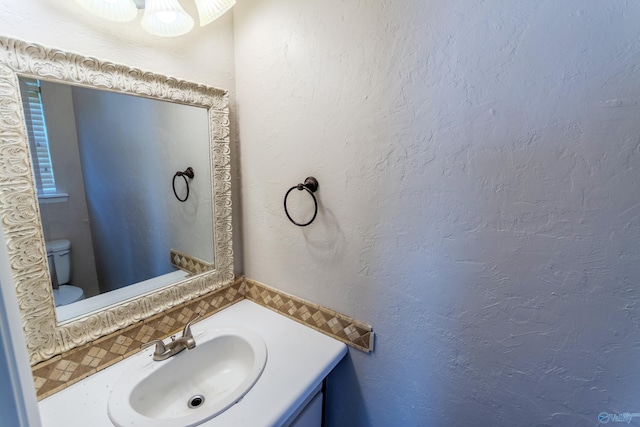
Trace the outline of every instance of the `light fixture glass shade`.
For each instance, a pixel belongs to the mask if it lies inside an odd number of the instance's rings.
[[[190,31],[194,25],[194,21],[179,4],[178,0],[146,0],[145,10],[141,22],[143,29],[148,32],[155,35],[165,37],[173,37],[183,35]]]
[[[200,25],[204,26],[208,24],[221,16],[236,4],[236,0],[195,0],[199,15]]]
[[[80,5],[85,9],[95,15],[108,20],[118,22],[129,22],[136,18],[138,10],[132,0],[76,0],[76,3]]]

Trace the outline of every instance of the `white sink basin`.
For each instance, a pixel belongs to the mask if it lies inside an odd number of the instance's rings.
[[[195,335],[196,348],[184,351],[164,361],[152,361],[150,356],[143,356],[116,383],[109,398],[108,411],[111,421],[118,426],[143,426],[156,427],[195,426],[214,417],[238,402],[254,385],[263,371],[267,356],[267,349],[261,337],[251,330],[240,328],[220,328]]]

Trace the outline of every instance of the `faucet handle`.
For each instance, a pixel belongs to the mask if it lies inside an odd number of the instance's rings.
[[[182,337],[185,338],[193,338],[193,336],[191,330],[191,325],[196,321],[201,318],[200,314],[186,324],[184,328]]]
[[[156,339],[146,343],[142,344],[140,348],[144,349],[153,345],[156,345],[154,353],[154,355],[160,355],[166,352],[168,350],[167,349],[163,341],[161,340]]]

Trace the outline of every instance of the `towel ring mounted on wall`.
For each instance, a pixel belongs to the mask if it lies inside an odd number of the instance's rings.
[[[193,179],[194,177],[194,173],[193,168],[189,167],[184,171],[180,171],[176,172],[173,178],[172,184],[173,190],[175,196],[180,202],[184,202],[188,199],[189,195],[189,182],[186,178]],[[187,191],[186,196],[182,200],[177,194],[175,185],[175,181],[178,176],[182,176],[185,182]]]
[[[304,182],[290,188],[286,193],[284,199],[284,209],[287,216],[290,221],[294,224],[301,227],[307,226],[312,223],[315,219],[317,215],[318,211],[318,206],[316,198],[314,194],[317,190],[319,185],[317,180],[313,177],[307,177]],[[315,208],[313,216],[311,220],[304,224],[296,222],[290,215],[287,208],[287,199],[290,192],[295,189],[300,191],[305,190],[310,194],[313,199],[314,204]]]

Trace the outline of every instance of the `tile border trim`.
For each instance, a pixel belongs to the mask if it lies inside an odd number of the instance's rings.
[[[343,342],[350,346],[367,353],[373,352],[374,346],[374,333],[372,327],[328,308],[313,303],[250,279],[245,279],[246,287],[246,298],[250,300],[333,338]]]
[[[190,274],[191,275],[196,275],[208,271],[214,270],[214,264],[207,262],[195,257],[174,249],[170,249],[170,261],[173,266]]]
[[[208,317],[246,298],[275,312],[340,341],[358,350],[368,353],[374,351],[374,332],[371,326],[330,309],[310,302],[295,296],[242,276],[236,278],[233,283],[129,326],[32,366],[32,371],[37,398],[41,400],[54,394],[140,351],[140,345],[154,339],[164,339],[169,336],[180,332],[188,322],[198,315],[202,318]]]

